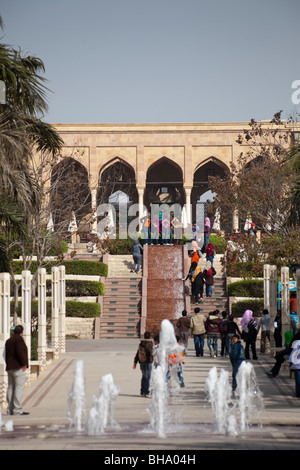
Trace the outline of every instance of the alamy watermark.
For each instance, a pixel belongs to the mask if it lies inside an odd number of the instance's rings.
[[[196,217],[192,225],[191,220],[191,205],[182,205],[175,203],[173,205],[163,204],[152,204],[149,211],[145,205],[133,204],[129,206],[125,204],[119,204],[117,210],[114,204],[100,204],[97,209],[97,216],[102,218],[97,225],[97,235],[100,239],[105,238],[115,239],[117,230],[116,223],[118,218],[118,239],[125,239],[130,238],[133,239],[138,238],[142,233],[145,239],[149,239],[156,240],[161,235],[164,240],[174,240],[182,239],[183,236],[191,240],[195,235],[195,226],[199,234],[204,232],[204,208],[200,205],[196,205]]]
[[[294,80],[292,83],[291,88],[296,90],[292,93],[292,95],[291,99],[293,104],[297,105],[300,104],[300,80]]]

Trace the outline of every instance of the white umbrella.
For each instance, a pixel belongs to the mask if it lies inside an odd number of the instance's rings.
[[[72,213],[72,218],[68,227],[68,231],[72,233],[76,232],[78,228],[77,225],[75,214],[74,210]]]
[[[54,232],[54,225],[53,220],[51,212],[50,215],[47,225],[47,230],[53,232]]]
[[[112,209],[110,208],[108,212],[107,219],[107,225],[109,228],[113,228],[115,225],[113,215]]]
[[[246,222],[245,220],[244,230],[246,231],[250,230],[252,221],[252,219],[251,215],[247,215]]]

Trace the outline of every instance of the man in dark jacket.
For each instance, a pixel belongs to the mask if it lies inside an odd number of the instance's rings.
[[[5,348],[5,352],[6,370],[8,374],[8,388],[7,392],[8,408],[7,412],[12,415],[15,414],[25,415],[30,414],[23,411],[21,403],[26,381],[26,370],[28,367],[28,352],[27,347],[23,338],[23,327],[19,325],[14,328],[14,335],[6,341]]]
[[[209,313],[209,316],[205,322],[205,327],[207,335],[207,342],[211,356],[215,358],[218,354],[218,340],[223,332],[223,327],[221,319],[219,317],[219,309]]]
[[[142,374],[141,385],[141,389],[140,394],[143,396],[148,396],[150,392],[149,390],[153,359],[153,343],[150,338],[151,336],[150,332],[145,332],[144,336],[144,340],[140,342],[134,361],[133,368],[135,369],[138,362],[140,363],[140,367]]]

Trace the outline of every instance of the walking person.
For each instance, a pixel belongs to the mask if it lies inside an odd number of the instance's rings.
[[[191,331],[193,335],[194,339],[194,343],[196,355],[197,357],[202,356],[203,356],[204,345],[205,333],[205,318],[203,314],[200,314],[200,308],[196,307],[194,310],[195,315],[191,318],[190,325]]]
[[[183,355],[187,356],[188,340],[188,336],[190,325],[190,320],[187,316],[187,311],[183,309],[182,313],[182,317],[177,321],[176,326],[178,328],[179,334],[179,340],[180,342],[184,347]]]
[[[218,340],[223,332],[223,328],[222,321],[219,317],[219,312],[217,309],[216,311],[210,312],[209,316],[205,322],[205,327],[207,335],[207,342],[210,354],[213,357],[217,357],[218,353]]]
[[[133,263],[132,267],[131,272],[136,272],[136,274],[138,274],[140,269],[141,261],[141,253],[143,250],[143,248],[139,242],[139,241],[136,237],[133,242],[132,251],[133,259]]]
[[[24,391],[26,380],[26,370],[28,367],[28,350],[25,342],[23,338],[23,325],[17,325],[14,330],[14,335],[5,342],[5,355],[6,369],[8,376],[8,381],[7,398],[8,404],[7,413],[11,415],[28,415],[28,412],[23,411],[22,406],[22,396]]]
[[[246,342],[245,349],[245,357],[248,361],[250,358],[250,348],[251,348],[253,360],[257,360],[258,359],[256,351],[256,341],[257,335],[256,322],[253,318],[253,312],[250,310],[246,310],[243,315],[241,322],[242,332],[242,339]]]
[[[233,342],[232,347],[230,353],[230,359],[232,366],[233,370],[232,371],[232,388],[233,392],[235,391],[237,387],[237,383],[236,378],[239,368],[241,364],[245,359],[245,352],[240,340],[240,336],[238,334],[234,334],[233,337]]]
[[[204,300],[203,299],[203,290],[205,282],[205,277],[199,266],[196,266],[195,270],[192,275],[191,279],[192,285],[192,298],[194,298],[197,305],[200,301]]]
[[[204,252],[205,252],[206,256],[206,261],[210,261],[211,262],[211,266],[213,266],[213,263],[215,251],[213,246],[212,243],[208,243],[208,244]]]
[[[229,356],[233,343],[233,336],[239,334],[237,335],[241,336],[241,332],[239,328],[237,323],[234,320],[234,319],[233,315],[229,315],[228,320],[226,326],[226,351],[227,349]]]
[[[143,224],[144,240],[144,244],[148,244],[152,245],[151,228],[151,214],[149,211],[146,216],[141,219],[141,221]]]
[[[227,335],[227,326],[228,322],[227,311],[223,311],[221,314],[222,316],[222,320],[221,318],[222,324],[221,344],[221,357],[229,355],[230,350],[227,347],[227,343],[226,339]]]
[[[206,288],[206,297],[211,297],[212,295],[212,288],[214,284],[214,277],[216,274],[216,273],[215,269],[211,266],[211,262],[209,260],[206,265],[206,269],[203,272],[205,278]]]
[[[261,327],[261,336],[260,351],[261,353],[265,353],[266,349],[266,340],[268,340],[268,344],[270,348],[270,317],[269,313],[267,309],[263,310],[263,315],[259,320],[257,326],[257,335],[259,332]]]
[[[144,339],[140,343],[136,355],[134,359],[133,369],[137,369],[136,368],[137,363],[140,363],[140,368],[142,373],[140,394],[145,397],[149,395],[150,391],[150,382],[152,369],[153,357],[153,343],[151,339],[150,340],[151,336],[150,332],[144,332]]]

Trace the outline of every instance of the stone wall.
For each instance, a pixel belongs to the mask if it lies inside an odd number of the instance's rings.
[[[82,318],[70,317],[66,317],[66,337],[74,337],[82,339],[94,339],[94,332],[95,318]]]

